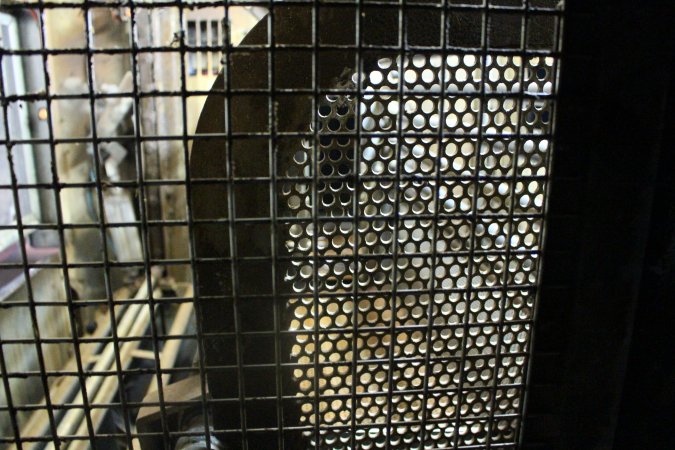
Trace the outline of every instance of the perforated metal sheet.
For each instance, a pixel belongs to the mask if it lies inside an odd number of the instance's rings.
[[[299,221],[287,227],[286,248],[295,259],[285,278],[298,297],[290,300],[291,330],[307,332],[296,334],[291,356],[301,365],[293,371],[302,402],[302,423],[321,426],[321,448],[349,448],[350,435],[343,427],[372,425],[356,433],[358,448],[421,448],[421,427],[426,448],[515,443],[538,274],[550,144],[551,105],[546,96],[554,91],[554,58],[507,56],[416,54],[402,59],[398,57],[379,59],[378,69],[344,80],[353,87],[362,82],[362,96],[323,96],[318,109],[318,146],[308,139],[297,150],[288,177],[312,177],[316,171],[316,188],[307,179],[284,183],[282,194],[287,208]],[[330,217],[317,223],[311,221],[313,198],[322,217]],[[401,71],[404,77],[402,98],[397,93]],[[312,364],[318,351],[319,374]],[[318,305],[312,294],[318,290]]]

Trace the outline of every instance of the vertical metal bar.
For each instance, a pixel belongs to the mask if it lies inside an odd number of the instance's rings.
[[[394,185],[394,207],[392,219],[393,223],[391,285],[391,294],[390,301],[391,315],[389,329],[390,342],[388,351],[387,396],[387,412],[385,433],[386,437],[386,450],[390,450],[393,406],[393,397],[392,390],[395,360],[394,358],[396,338],[396,320],[398,313],[397,299],[398,281],[398,251],[400,202],[401,166],[401,158],[403,135],[403,118],[405,114],[405,98],[404,93],[407,49],[406,17],[405,12],[407,5],[406,0],[399,0],[398,19],[399,65],[398,94],[399,104],[396,130],[395,161],[396,171]]]
[[[481,48],[481,64],[480,103],[477,121],[477,137],[475,151],[475,164],[473,180],[473,194],[471,212],[471,218],[472,228],[468,261],[467,266],[467,287],[465,297],[466,306],[462,324],[463,330],[459,369],[459,383],[457,391],[457,404],[454,422],[454,435],[453,444],[455,448],[459,445],[459,432],[461,421],[461,404],[464,373],[466,362],[466,349],[471,296],[472,292],[472,278],[474,266],[476,238],[475,231],[477,220],[477,201],[479,194],[480,153],[483,137],[482,124],[484,109],[484,104],[486,100],[485,91],[486,75],[488,71],[486,70],[488,51],[488,38],[490,5],[488,0],[484,0],[482,11]]]
[[[445,83],[447,52],[447,45],[449,22],[447,17],[448,3],[444,2],[441,14],[441,59],[440,90],[438,102],[439,114],[438,145],[437,155],[435,161],[435,182],[432,227],[431,262],[429,293],[429,304],[427,310],[427,328],[425,332],[425,339],[426,349],[424,366],[425,370],[423,379],[422,412],[420,430],[420,447],[423,448],[426,437],[426,426],[428,409],[430,362],[433,349],[432,340],[432,333],[434,321],[434,308],[436,292],[436,266],[438,257],[437,244],[438,235],[440,231],[438,227],[440,207],[441,164],[444,146],[443,145],[443,133],[445,126],[445,115],[444,104],[446,89]]]
[[[91,54],[92,45],[91,38],[93,32],[89,15],[90,9],[85,9],[85,35],[87,50],[87,83],[89,98],[89,121],[91,125],[91,140],[97,198],[98,202],[98,223],[103,255],[103,277],[110,318],[110,331],[112,335],[112,342],[115,353],[115,366],[126,435],[127,445],[130,449],[133,444],[131,436],[131,425],[124,386],[124,377],[122,371],[122,361],[120,357],[120,350],[119,337],[117,333],[117,320],[110,276],[110,262],[106,229],[106,223],[101,172],[101,159],[99,153],[96,125],[96,107],[94,97],[94,70]],[[66,258],[65,237],[63,230],[63,211],[58,190],[55,195],[56,213],[59,229],[59,251],[61,255],[61,263],[66,267],[68,263]],[[52,153],[52,180],[56,184],[59,179],[56,162],[56,153],[55,146],[51,144],[50,149]],[[43,52],[43,65],[45,80],[45,91],[48,97],[50,91],[49,74],[47,70],[47,55]],[[72,302],[68,270],[64,266],[63,275],[68,303]],[[47,113],[50,139],[54,139],[54,131],[52,122],[51,101],[47,100]],[[78,372],[81,364],[78,360]],[[44,45],[45,39],[44,34],[42,40]]]
[[[555,146],[555,139],[551,139],[546,162],[548,181],[544,186],[544,201],[542,213],[542,219],[543,223],[539,239],[540,246],[539,250],[540,258],[538,272],[537,289],[532,318],[532,328],[529,334],[529,350],[530,360],[525,364],[523,376],[525,389],[520,402],[519,415],[520,419],[517,426],[516,434],[519,444],[522,443],[526,417],[527,417],[527,402],[529,394],[530,378],[531,377],[530,366],[533,353],[536,334],[534,329],[539,309],[539,298],[541,291],[540,287],[542,279],[544,259],[543,258],[543,246],[546,239],[547,228],[546,223],[547,212],[550,195],[550,188],[549,183],[552,178],[553,162],[552,154]],[[555,132],[556,118],[555,110],[557,106],[557,96],[559,84],[560,64],[560,56],[555,56],[552,70],[553,82],[553,87],[552,91],[554,96],[551,102],[551,124],[550,134],[555,137]],[[554,41],[554,51],[557,55],[561,51],[564,22],[564,12],[560,12],[555,15],[556,25]],[[564,9],[564,2],[558,7]]]
[[[278,256],[277,250],[278,236],[278,222],[277,173],[278,167],[277,162],[278,154],[276,112],[275,55],[275,32],[274,23],[275,17],[274,0],[269,0],[269,12],[267,17],[268,23],[268,43],[270,47],[268,54],[268,84],[269,88],[268,103],[268,124],[270,135],[268,142],[268,169],[270,176],[270,207],[271,219],[270,228],[272,264],[271,268],[273,300],[274,328],[275,387],[276,391],[277,437],[277,446],[279,450],[284,450],[284,441],[283,387],[281,366],[282,356],[280,327],[281,329],[281,312],[283,299],[278,296],[277,274]]]
[[[320,314],[318,284],[318,260],[317,256],[318,242],[318,208],[319,198],[317,189],[319,168],[318,149],[320,139],[319,132],[319,117],[318,113],[319,101],[318,55],[319,51],[319,10],[320,4],[319,0],[313,0],[311,33],[312,39],[312,88],[313,92],[312,103],[312,122],[313,127],[312,156],[312,189],[312,209],[311,213],[312,227],[312,287],[314,323],[313,384],[314,397],[313,404],[315,450],[321,450],[320,439],[319,388],[319,360],[320,338]]]
[[[0,373],[2,380],[8,412],[10,418],[12,430],[14,435],[14,442],[16,445],[17,450],[23,450],[23,445],[17,418],[17,411],[14,405],[8,374],[4,352],[2,336],[0,334]],[[0,68],[1,66],[1,59],[0,61]]]
[[[355,137],[353,142],[354,154],[353,174],[354,178],[353,211],[353,230],[354,236],[352,249],[353,257],[353,280],[352,333],[352,338],[351,342],[352,354],[350,398],[351,403],[350,426],[350,449],[356,449],[358,444],[356,440],[356,418],[357,400],[356,389],[357,385],[359,352],[358,346],[359,282],[359,248],[360,242],[359,229],[360,207],[359,203],[360,171],[361,153],[360,148],[361,142],[362,124],[360,108],[362,101],[362,83],[365,75],[362,65],[362,50],[361,27],[362,8],[364,0],[357,0],[356,9],[355,34],[357,49],[355,68],[357,76],[356,83],[355,120]]]
[[[231,54],[231,29],[229,17],[229,2],[225,7],[224,21],[225,25],[225,62],[224,66],[225,96],[224,119],[226,135],[226,168],[228,208],[229,243],[230,247],[232,286],[232,297],[236,346],[236,357],[239,404],[242,438],[242,450],[247,450],[248,446],[245,387],[245,382],[243,368],[243,356],[241,327],[239,313],[239,272],[237,242],[236,223],[235,219],[236,209],[234,187],[233,149],[233,139],[231,113]]]
[[[507,236],[506,243],[504,271],[498,310],[499,318],[496,332],[498,336],[495,353],[495,366],[490,388],[491,394],[488,411],[489,417],[488,421],[487,448],[492,448],[492,433],[495,426],[494,421],[496,403],[497,387],[499,380],[499,375],[502,343],[503,339],[503,329],[505,325],[504,311],[505,303],[508,294],[509,264],[511,256],[511,240],[514,223],[515,189],[518,178],[518,158],[521,145],[521,129],[524,92],[527,88],[525,84],[525,68],[528,59],[527,50],[527,38],[530,6],[528,0],[524,0],[524,12],[521,24],[521,30],[520,49],[522,53],[521,58],[521,65],[518,76],[520,84],[516,103],[517,111],[515,136],[516,144],[513,159],[513,170],[509,192],[510,203],[507,221],[508,227],[506,231]]]
[[[143,269],[147,286],[151,336],[154,359],[154,373],[157,383],[160,417],[162,428],[162,437],[165,448],[169,448],[171,440],[169,433],[168,422],[164,397],[164,391],[160,358],[156,316],[156,303],[154,297],[150,264],[151,256],[149,242],[148,214],[145,201],[146,197],[141,139],[140,114],[140,102],[138,80],[138,47],[136,39],[136,5],[133,1],[129,5],[131,28],[130,36],[131,52],[131,58],[133,89],[133,115],[134,137],[134,149],[139,197],[140,229],[143,257]]]
[[[185,168],[186,212],[187,217],[190,258],[190,268],[193,291],[192,302],[195,316],[200,385],[202,412],[207,449],[212,447],[212,435],[210,427],[210,411],[207,393],[207,369],[205,355],[205,345],[203,333],[203,311],[200,300],[199,273],[196,267],[197,253],[194,234],[194,218],[192,202],[192,181],[190,167],[190,157],[188,131],[187,108],[186,53],[185,33],[181,32],[180,44],[181,96],[181,111],[183,163]],[[178,6],[178,20],[182,31],[184,27],[184,7],[182,3]]]
[[[0,51],[0,96],[2,100],[3,118],[3,125],[5,129],[5,144],[7,152],[7,160],[12,192],[16,215],[16,227],[19,242],[22,270],[25,282],[32,328],[35,341],[35,348],[38,361],[41,383],[45,398],[45,403],[54,445],[57,450],[60,448],[60,439],[58,435],[56,422],[54,414],[54,406],[51,401],[48,378],[42,347],[42,339],[40,333],[36,303],[34,298],[26,250],[26,246],[19,194],[17,177],[14,168],[13,149],[14,143],[11,138],[8,115],[8,105],[5,87],[4,73],[2,69],[4,53]]]

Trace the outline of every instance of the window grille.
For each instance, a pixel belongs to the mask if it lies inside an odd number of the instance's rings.
[[[1,239],[2,270],[13,274],[0,292],[0,447],[24,448],[280,448],[336,449],[517,448],[520,442],[544,240],[560,57],[563,3],[556,0],[339,1],[237,2],[206,1],[118,2],[113,0],[76,2],[21,1],[4,5],[2,16],[2,137],[0,199],[17,216],[0,224],[0,231],[17,242]],[[18,113],[28,118],[20,126],[13,122]],[[26,87],[15,88],[20,73]]]

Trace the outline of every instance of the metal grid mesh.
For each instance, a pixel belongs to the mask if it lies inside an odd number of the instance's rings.
[[[0,188],[10,193],[16,221],[0,225],[3,233],[15,235],[18,259],[2,262],[2,270],[17,270],[25,288],[24,297],[2,299],[0,313],[23,321],[17,330],[0,329],[0,361],[4,390],[0,444],[18,448],[131,448],[147,436],[172,449],[182,435],[229,448],[516,448],[519,439],[537,290],[550,165],[562,11],[561,3],[544,0],[521,1],[371,2],[346,3],[356,11],[354,45],[320,45],[319,9],[346,6],[338,2],[283,1],[285,8],[311,8],[311,45],[276,43],[275,11],[283,6],[271,2],[23,2],[6,6],[9,15],[31,14],[38,40],[2,47],[3,151],[8,164]],[[267,7],[267,43],[232,46],[235,7]],[[310,88],[282,86],[274,69],[275,51],[306,51],[313,66]],[[362,38],[361,18],[369,6],[396,10],[396,45],[367,45]],[[223,139],[224,176],[195,177],[189,169],[190,149],[202,139]],[[264,87],[232,88],[230,71],[236,69],[236,57],[263,52],[269,59]],[[437,45],[409,46],[406,16],[413,8],[437,13],[441,25]],[[238,131],[231,125],[233,98],[238,94],[262,99],[266,131]],[[355,51],[357,71],[346,72],[327,89],[319,86],[319,50]],[[279,131],[284,94],[311,96],[305,131]],[[224,131],[215,135],[195,133],[196,118],[209,92],[224,104]],[[16,60],[40,72],[33,90],[9,87],[8,63]],[[193,213],[196,196],[225,194],[227,215],[210,219]],[[231,274],[221,293],[205,292],[195,274],[200,263]],[[201,252],[194,236],[198,226],[225,237],[228,251],[215,257]],[[200,69],[222,51],[225,73],[223,87],[191,79]],[[17,161],[30,152],[48,168],[46,177],[23,181]],[[210,365],[208,340],[220,338],[234,349],[231,365]],[[223,302],[227,332],[206,328],[202,304]],[[262,266],[274,289],[267,298],[241,283],[253,278],[248,272]],[[252,218],[240,212],[241,205],[261,200],[246,191],[247,186],[262,186],[267,214]],[[135,427],[139,408],[157,406],[159,429],[150,431]],[[196,374],[198,395],[173,397],[166,386]],[[10,121],[22,107],[45,117],[22,133]],[[229,24],[218,46],[188,30],[211,30],[215,20]],[[39,194],[43,218],[27,218],[24,191]],[[74,45],[55,36],[64,17],[77,21]],[[57,287],[44,293],[33,288],[39,271],[55,274]],[[235,154],[240,143],[250,159],[263,158],[265,173],[247,168]],[[32,257],[34,240],[53,231],[48,256]],[[128,43],[104,42],[106,26],[113,21]],[[35,361],[15,368],[10,354],[25,352]],[[190,361],[171,360],[169,350],[178,344]],[[266,251],[252,255],[242,242],[260,241]],[[230,394],[213,394],[213,382],[231,385]],[[375,55],[376,67],[363,69],[364,52]],[[512,35],[503,38],[496,23],[511,23]],[[454,30],[449,17],[459,15],[468,26]],[[82,63],[80,85],[67,66]],[[128,69],[115,79],[105,71],[120,65]],[[54,347],[66,355],[65,362],[53,362]],[[222,429],[218,416],[226,410],[230,419]],[[264,141],[262,153],[245,146]],[[246,315],[259,316],[255,326],[248,326]],[[209,9],[205,23],[194,13]],[[49,329],[50,321],[63,321],[62,328]],[[85,125],[71,124],[80,113]],[[87,218],[77,214],[84,201]]]

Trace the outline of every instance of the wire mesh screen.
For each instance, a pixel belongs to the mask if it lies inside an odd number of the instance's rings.
[[[1,48],[0,275],[0,448],[188,449],[289,448],[340,449],[517,448],[522,427],[543,240],[559,69],[563,3],[554,0],[121,2],[88,0],[71,2],[17,1],[0,8]]]

